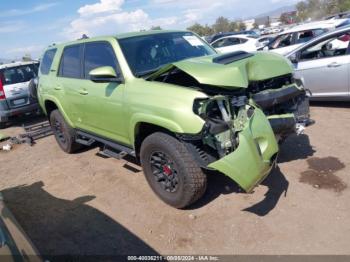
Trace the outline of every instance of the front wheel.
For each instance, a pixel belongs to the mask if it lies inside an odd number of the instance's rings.
[[[206,176],[196,162],[185,146],[185,145],[173,137],[164,133],[157,132],[149,136],[142,142],[140,155],[142,167],[146,178],[150,186],[155,193],[160,198],[166,203],[177,208],[183,208],[197,201],[205,193],[207,182]]]

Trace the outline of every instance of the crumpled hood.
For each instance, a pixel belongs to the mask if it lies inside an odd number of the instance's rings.
[[[248,57],[231,63],[225,64],[214,62],[215,58],[219,58],[222,54],[187,59],[167,65],[162,68],[148,77],[149,80],[153,80],[159,76],[175,68],[178,68],[194,78],[201,84],[219,86],[227,89],[240,88],[247,88],[250,81],[255,81],[264,80],[275,77],[292,73],[293,68],[289,60],[278,54],[270,52],[257,52]]]

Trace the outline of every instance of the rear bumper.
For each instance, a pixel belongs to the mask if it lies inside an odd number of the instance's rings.
[[[251,192],[270,172],[276,161],[278,150],[278,145],[273,131],[266,117],[262,111],[256,108],[254,114],[248,122],[243,130],[239,134],[239,146],[234,152],[211,164],[208,167],[216,170],[228,176],[236,182],[247,192]]]
[[[16,108],[9,109],[7,105],[6,101],[2,100],[4,101],[0,101],[0,122],[7,122],[10,117],[18,115],[23,114],[34,111],[38,109],[39,109],[39,105],[37,102],[33,103],[23,106]]]

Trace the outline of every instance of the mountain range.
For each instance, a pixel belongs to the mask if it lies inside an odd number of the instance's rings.
[[[279,17],[282,13],[295,11],[296,10],[296,6],[294,5],[287,5],[289,6],[284,6],[264,13],[262,13],[251,18],[255,18],[268,17],[266,16],[273,17]]]

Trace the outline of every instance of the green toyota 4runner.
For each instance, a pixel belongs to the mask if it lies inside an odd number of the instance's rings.
[[[278,142],[293,132],[299,132],[309,122],[309,111],[306,93],[300,81],[293,78],[293,70],[288,60],[276,54],[263,52],[257,53],[237,52],[221,55],[195,34],[187,31],[150,31],[145,32],[122,34],[111,37],[86,38],[69,43],[49,46],[42,57],[39,75],[38,98],[42,108],[49,118],[58,144],[66,153],[72,153],[83,145],[88,146],[96,142],[103,145],[102,153],[118,159],[130,154],[140,160],[148,183],[155,193],[166,203],[178,208],[184,208],[199,199],[205,192],[207,180],[204,170],[216,170],[228,176],[248,193],[268,175],[276,161]]]

